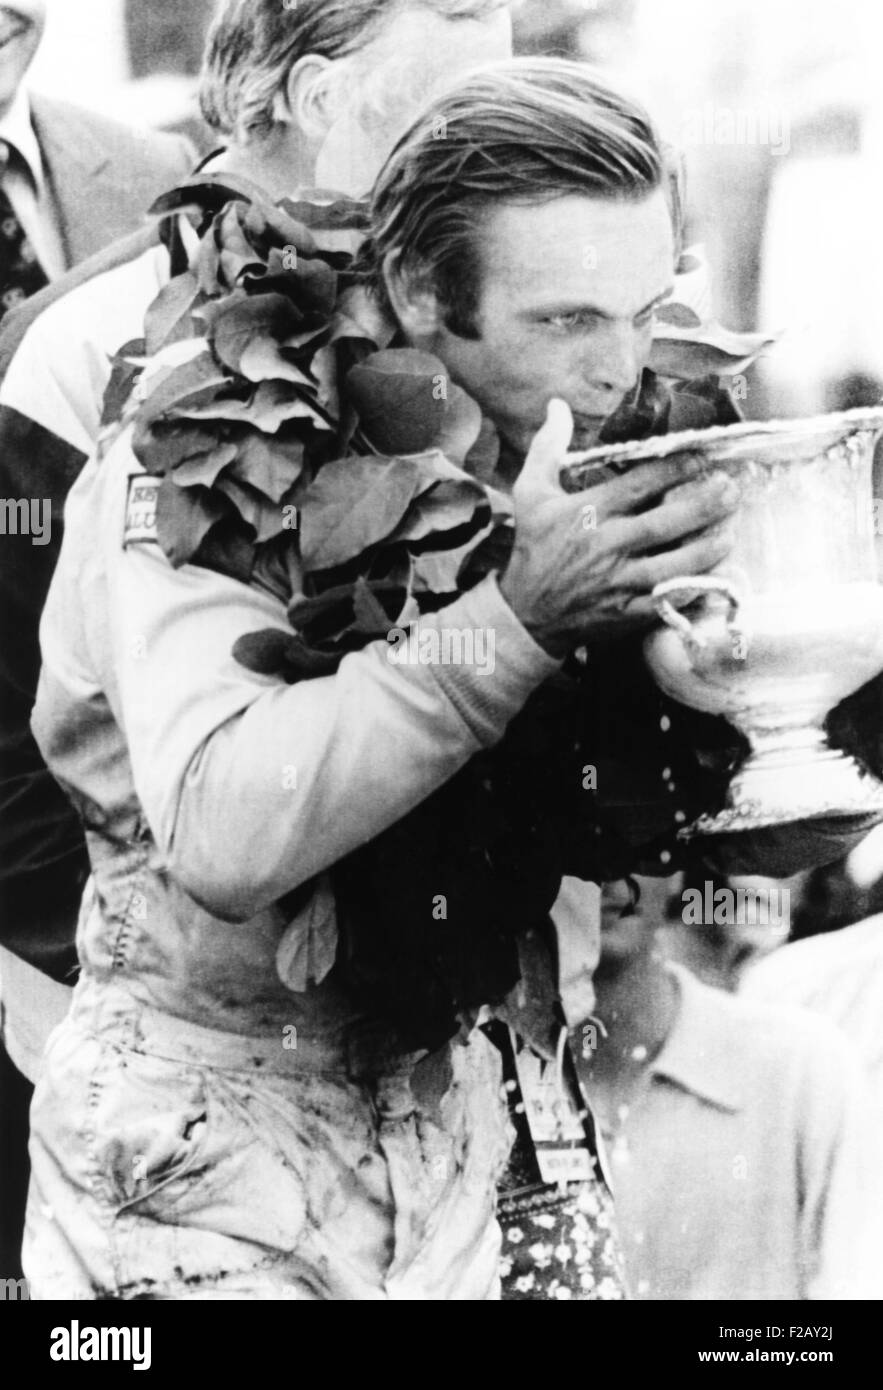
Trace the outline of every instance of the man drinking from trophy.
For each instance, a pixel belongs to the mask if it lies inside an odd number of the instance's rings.
[[[559,480],[571,446],[662,433],[685,418],[732,419],[717,389],[671,392],[648,370],[655,310],[671,292],[680,231],[659,141],[642,108],[577,63],[518,60],[469,79],[423,113],[390,157],[373,194],[366,241],[355,266],[321,250],[322,229],[355,226],[362,213],[348,204],[236,202],[207,216],[191,268],[152,311],[145,350],[107,411],[108,445],[76,483],[42,633],[43,670],[34,726],[43,754],[84,818],[96,890],[78,930],[82,973],[71,1014],[51,1040],[33,1110],[33,1174],[25,1268],[37,1297],[496,1298],[502,1245],[494,1204],[510,1141],[502,1078],[521,1129],[521,1169],[506,1186],[501,1221],[568,1222],[566,1270],[548,1297],[592,1296],[581,1188],[594,1172],[591,1130],[568,1054],[568,1035],[591,1011],[592,924],[579,890],[648,862],[670,873],[683,820],[715,799],[733,734],[666,701],[642,666],[638,637],[653,618],[652,588],[681,574],[708,574],[727,557],[735,488],[684,456],[653,462],[569,496]],[[762,868],[841,849],[801,830],[724,843]],[[517,1267],[515,1293],[529,1297],[532,1271]],[[508,1279],[520,1256],[510,1240],[502,1268]],[[415,659],[395,660],[404,631]]]

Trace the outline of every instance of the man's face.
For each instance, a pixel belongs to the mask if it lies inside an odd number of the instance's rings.
[[[515,452],[524,455],[544,420],[549,399],[562,397],[572,409],[575,425],[574,450],[596,445],[603,422],[635,388],[651,351],[654,309],[672,290],[674,250],[670,213],[661,189],[639,201],[616,201],[572,195],[539,205],[501,204],[490,213],[481,238],[482,277],[476,341],[462,339],[443,327],[416,345],[437,353],[460,385],[477,400]]]
[[[450,19],[418,5],[398,11],[367,46],[341,69],[346,75],[347,100],[341,105],[316,162],[316,185],[336,189],[358,196],[367,196],[389,153],[427,101],[475,67],[512,57],[512,26],[508,10],[502,9],[483,19]]]
[[[0,112],[10,105],[37,50],[45,27],[46,11],[46,0],[16,0],[11,4],[0,4]]]

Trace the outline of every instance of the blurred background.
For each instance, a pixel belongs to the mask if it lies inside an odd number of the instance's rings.
[[[883,396],[883,267],[878,243],[883,217],[883,88],[877,71],[883,46],[883,7],[870,0],[639,0],[523,0],[514,6],[518,51],[581,56],[620,76],[648,104],[668,138],[684,149],[689,181],[690,239],[704,243],[712,270],[715,315],[730,328],[766,328],[783,333],[780,343],[743,383],[742,409],[755,419],[878,402]],[[200,52],[215,0],[51,0],[48,30],[33,73],[34,87],[137,123],[185,130],[207,150],[195,99]]]

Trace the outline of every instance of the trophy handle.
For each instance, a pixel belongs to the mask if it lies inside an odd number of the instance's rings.
[[[702,595],[721,594],[728,600],[729,608],[727,626],[734,643],[734,651],[738,648],[742,660],[747,654],[747,637],[738,620],[742,599],[738,590],[730,580],[722,577],[700,576],[683,576],[659,583],[653,590],[651,597],[659,618],[668,626],[678,633],[691,656],[696,657],[707,648],[707,641],[694,627],[689,618],[680,612],[670,600],[678,598],[685,604]]]

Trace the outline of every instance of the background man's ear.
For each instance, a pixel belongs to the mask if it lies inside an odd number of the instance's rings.
[[[286,81],[277,93],[274,108],[274,116],[278,123],[295,125],[306,137],[320,140],[325,137],[333,120],[329,72],[333,65],[332,61],[320,55],[308,54],[301,58],[292,66]]]
[[[433,336],[443,327],[443,312],[427,273],[402,269],[400,251],[388,253],[383,265],[383,274],[388,296],[397,320],[408,338],[414,342]]]

